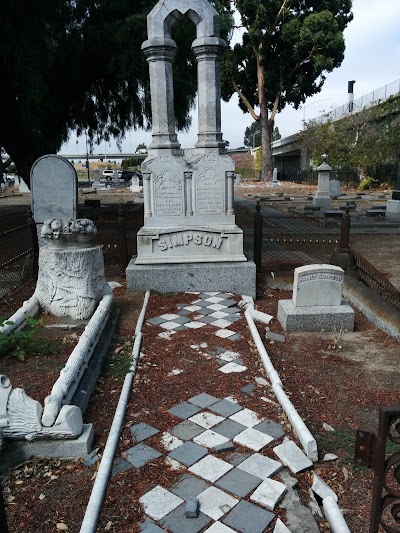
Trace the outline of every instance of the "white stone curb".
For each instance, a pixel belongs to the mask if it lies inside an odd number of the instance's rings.
[[[45,404],[41,421],[44,427],[49,427],[53,425],[60,411],[62,404],[67,404],[75,391],[79,383],[79,379],[85,370],[99,338],[107,322],[112,302],[114,298],[113,293],[103,296],[103,297],[81,336],[78,343],[70,355],[57,380],[54,384],[50,395],[45,398]]]
[[[23,304],[7,321],[12,322],[12,324],[7,324],[3,326],[0,326],[0,332],[6,335],[13,331],[17,331],[25,326],[26,321],[29,316],[33,317],[38,313],[40,308],[38,299],[34,295],[28,300],[23,303]]]
[[[140,313],[135,331],[135,339],[132,354],[132,360],[131,371],[126,375],[107,441],[104,449],[102,458],[93,487],[81,527],[80,533],[95,533],[99,516],[109,480],[116,451],[125,415],[126,409],[136,373],[137,364],[139,359],[142,335],[141,330],[144,320],[147,304],[151,293],[148,290],[145,295],[144,301],[141,313]]]
[[[310,460],[314,462],[318,460],[318,455],[317,444],[313,436],[305,424],[282,388],[282,383],[270,359],[253,320],[251,310],[251,305],[245,310],[245,315],[247,322],[265,369],[271,382],[274,393],[289,419],[302,445],[305,452]]]
[[[327,520],[331,528],[332,533],[351,533],[339,508],[333,496],[328,496],[323,499],[323,508],[326,520]]]

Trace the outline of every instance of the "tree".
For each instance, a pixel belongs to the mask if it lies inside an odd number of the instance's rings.
[[[135,153],[140,153],[138,152],[142,149],[146,149],[147,151],[147,147],[145,143],[140,143],[136,148]]]
[[[400,97],[396,95],[372,107],[364,109],[358,112],[351,113],[339,120],[321,124],[311,121],[306,124],[299,137],[301,147],[313,160],[318,160],[321,154],[325,152],[329,155],[330,164],[339,166],[356,168],[360,181],[366,176],[368,167],[397,161],[398,150],[400,145],[399,137],[400,125]]]
[[[158,0],[43,0],[36,4],[28,0],[3,0],[1,9],[2,27],[0,34],[0,69],[3,75],[0,85],[1,118],[0,123],[0,142],[17,166],[20,175],[28,184],[30,169],[34,161],[42,155],[57,152],[72,130],[80,134],[86,131],[90,145],[113,136],[121,139],[127,130],[133,128],[150,128],[151,117],[148,66],[140,46],[147,37],[146,16]],[[173,27],[173,36],[179,48],[174,65],[175,114],[178,130],[190,126],[190,111],[193,107],[196,93],[196,65],[190,47],[196,33],[193,23],[182,20]],[[224,20],[225,35],[230,27],[227,0],[215,0],[216,7],[228,15]]]
[[[271,139],[276,114],[288,104],[293,104],[296,109],[310,96],[320,91],[328,72],[339,66],[343,60],[345,46],[342,32],[352,18],[351,9],[351,0],[333,0],[329,2],[319,0],[236,0],[235,5],[241,17],[241,23],[245,31],[241,44],[237,44],[225,57],[223,63],[223,96],[227,101],[235,91],[239,97],[239,105],[244,112],[249,112],[255,121],[259,122],[261,130],[261,140],[263,149],[262,162],[262,179],[271,179],[272,173]]]
[[[246,128],[245,132],[244,141],[244,146],[253,148],[261,146],[261,129],[260,122],[254,121],[251,126]],[[273,129],[272,136],[272,141],[278,140],[282,137],[279,131],[279,128],[275,126]]]

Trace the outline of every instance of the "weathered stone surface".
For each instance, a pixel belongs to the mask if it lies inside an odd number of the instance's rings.
[[[322,264],[297,267],[294,271],[293,295],[292,297],[293,303],[296,307],[313,306],[341,306],[344,272],[342,268],[334,265]]]
[[[344,331],[354,331],[354,320],[355,314],[353,309],[344,302],[341,306],[321,306],[299,307],[294,306],[292,300],[280,300],[278,304],[278,312],[277,317],[285,332],[306,331],[327,331],[331,332],[343,330]]]
[[[286,466],[294,473],[298,473],[302,471],[312,467],[314,465],[301,450],[293,441],[288,440],[273,448],[274,453],[275,453],[285,466]]]
[[[39,224],[49,219],[75,219],[77,207],[77,177],[76,172],[73,166],[68,160],[56,155],[47,155],[38,159],[33,165],[31,171],[32,207],[35,222]]]

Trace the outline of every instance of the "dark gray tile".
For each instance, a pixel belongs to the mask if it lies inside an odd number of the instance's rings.
[[[186,501],[191,498],[196,497],[210,486],[206,481],[193,476],[189,474],[184,474],[180,479],[170,490],[173,493],[181,498]]]
[[[232,294],[224,293],[220,293],[219,292],[218,297],[230,300],[234,301],[232,299]]]
[[[254,390],[256,387],[256,383],[251,383],[241,388],[241,391],[247,394],[251,394]]]
[[[159,317],[155,317],[150,319],[149,320],[148,318],[147,323],[153,325],[158,325],[163,323],[167,321],[163,318]]]
[[[189,420],[186,420],[173,427],[170,431],[170,433],[184,441],[190,440],[204,431],[204,428],[200,426]]]
[[[208,307],[210,304],[211,303],[204,300],[200,299],[202,300],[197,301],[192,303],[192,305],[195,305],[201,307]],[[198,310],[198,312],[201,312],[201,310]]]
[[[225,352],[226,350],[226,348],[223,348],[219,346],[215,346],[211,347],[211,345],[208,350],[208,353],[211,355],[215,355],[215,356]]]
[[[246,427],[239,423],[232,420],[225,420],[212,428],[212,430],[221,435],[225,436],[226,438],[233,439],[237,435],[246,429]]]
[[[179,309],[176,314],[180,315],[181,316],[186,316],[191,314],[192,312],[192,311],[185,309]]]
[[[199,322],[203,322],[207,324],[211,324],[216,321],[215,317],[205,316],[202,317],[198,319]]]
[[[186,503],[179,506],[159,522],[163,527],[168,529],[172,533],[198,533],[212,521],[211,518],[200,512],[197,518],[187,518],[185,515]]]
[[[114,461],[112,470],[111,475],[112,476],[130,469],[134,467],[133,466],[132,463],[126,461],[118,457],[114,460]]]
[[[237,307],[227,307],[225,310],[226,313],[233,314],[241,314],[241,310]]]
[[[237,302],[233,300],[228,298],[229,299],[225,299],[219,302],[218,303],[223,306],[228,307],[236,306]]]
[[[268,420],[264,420],[264,421],[254,427],[253,429],[256,429],[261,432],[271,436],[271,437],[278,438],[282,437],[285,433],[284,429],[283,429],[282,425],[276,422]]]
[[[134,425],[129,428],[133,438],[136,443],[138,443],[160,432],[159,430],[148,424],[143,422],[139,423]]]
[[[216,403],[209,407],[210,410],[225,417],[228,417],[239,411],[243,409],[243,407],[238,404],[235,403],[225,399]]]
[[[237,452],[230,454],[229,457],[225,458],[225,460],[234,466],[238,466],[240,464],[245,460],[249,458],[252,454],[251,452],[242,453],[238,452]]]
[[[140,443],[124,452],[123,454],[124,458],[134,466],[138,468],[142,466],[147,462],[153,459],[160,457],[161,455],[160,453],[151,447],[143,443]]]
[[[179,316],[178,318],[174,318],[173,321],[173,322],[181,324],[185,324],[191,321],[191,320],[183,316]]]
[[[207,449],[192,442],[188,441],[174,450],[169,453],[168,456],[187,466],[191,466],[192,465],[203,457],[208,454]]]
[[[274,514],[244,500],[241,500],[229,513],[222,521],[225,525],[229,526],[242,533],[262,533],[275,517]]]
[[[164,530],[157,526],[152,520],[148,519],[147,519],[141,524],[140,525],[140,531],[143,533],[164,533]]]
[[[188,398],[188,402],[202,408],[205,408],[219,402],[219,398],[217,398],[207,393],[202,393],[200,394],[195,396],[189,399]]]
[[[263,481],[259,478],[241,470],[234,468],[224,476],[217,481],[215,485],[237,496],[245,498],[250,492],[254,491],[257,486]]]
[[[182,419],[186,419],[192,416],[201,410],[200,408],[194,405],[187,402],[183,402],[181,403],[176,405],[169,409],[168,412],[177,417]]]
[[[229,337],[228,338],[229,341],[235,341],[240,339],[241,338],[240,334],[235,334]]]
[[[207,307],[203,307],[202,309],[198,310],[197,314],[202,315],[209,315],[215,312],[215,310]]]

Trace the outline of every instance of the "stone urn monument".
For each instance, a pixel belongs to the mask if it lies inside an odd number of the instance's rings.
[[[61,219],[49,219],[43,223],[41,230],[41,236],[49,241],[49,245],[41,247],[39,254],[39,264],[38,279],[35,294],[42,308],[56,316],[68,316],[74,319],[86,319],[91,317],[100,301],[105,294],[111,293],[111,289],[105,280],[103,253],[100,245],[92,244],[90,241],[97,231],[93,222],[88,219],[65,220]]]

